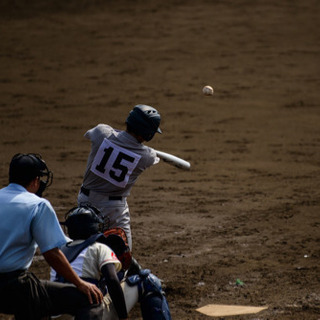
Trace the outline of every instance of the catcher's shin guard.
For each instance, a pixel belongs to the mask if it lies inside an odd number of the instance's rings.
[[[139,297],[140,306],[143,320],[171,320],[171,316],[169,306],[162,288],[160,280],[147,269],[142,269],[138,274],[127,278],[127,282],[130,286],[138,285]]]

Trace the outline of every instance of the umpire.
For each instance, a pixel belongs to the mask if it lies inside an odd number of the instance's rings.
[[[94,285],[84,281],[78,277],[59,248],[66,243],[66,238],[60,226],[55,212],[49,201],[41,197],[42,193],[52,182],[52,174],[39,154],[16,154],[11,161],[9,171],[9,185],[0,190],[0,303],[0,313],[14,314],[16,320],[37,320],[47,316],[65,313],[74,315],[76,319],[102,319],[102,295],[99,289]],[[72,284],[57,283],[38,279],[34,274],[28,271],[36,251],[38,246],[48,264]]]

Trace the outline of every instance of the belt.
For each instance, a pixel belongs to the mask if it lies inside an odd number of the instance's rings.
[[[20,275],[26,272],[26,270],[17,270],[13,271],[4,273],[0,273],[0,280],[4,279],[8,279],[7,280],[19,277]]]
[[[91,195],[90,194],[90,190],[82,186],[81,185],[81,189],[80,189],[83,194],[87,196]],[[121,200],[124,198],[121,196],[109,196],[108,198],[110,201]]]

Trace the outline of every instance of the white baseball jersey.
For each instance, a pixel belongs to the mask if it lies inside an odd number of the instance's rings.
[[[159,162],[159,159],[156,154],[155,150],[140,143],[132,136],[125,131],[115,130],[110,125],[100,124],[86,132],[84,136],[91,141],[91,151],[89,155],[83,182],[83,186],[90,190],[112,196],[120,196],[125,197],[129,196],[130,191],[140,174],[147,168]]]
[[[89,278],[97,280],[101,279],[101,270],[103,266],[110,263],[114,264],[117,272],[118,272],[122,269],[121,263],[118,259],[113,251],[106,245],[101,243],[96,242],[82,250],[75,260],[70,263],[72,267],[78,275],[80,277],[85,278]],[[50,277],[53,282],[56,277],[56,273],[52,268]],[[85,240],[75,240],[69,245],[72,246],[77,245]]]

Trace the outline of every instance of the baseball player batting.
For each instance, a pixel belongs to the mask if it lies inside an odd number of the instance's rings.
[[[120,227],[124,229],[127,236],[130,249],[132,249],[132,240],[130,224],[130,214],[127,199],[133,186],[142,172],[149,167],[160,162],[154,149],[148,147],[143,144],[144,141],[150,141],[154,136],[156,132],[162,133],[159,127],[161,119],[160,115],[156,109],[147,105],[140,104],[135,106],[130,112],[126,120],[126,130],[124,131],[115,129],[108,125],[104,124],[100,124],[86,132],[84,136],[91,141],[91,150],[89,155],[82,185],[78,197],[78,204],[88,203],[99,209],[109,228]]]

